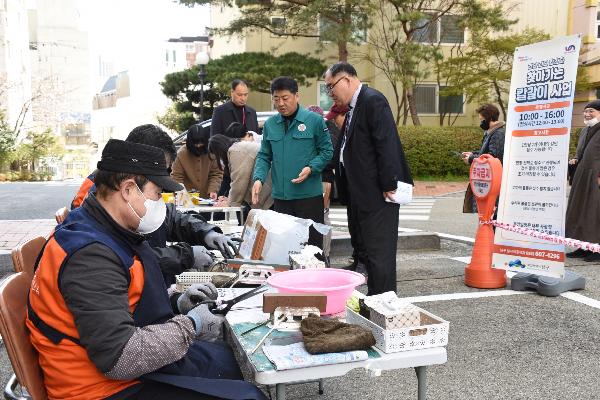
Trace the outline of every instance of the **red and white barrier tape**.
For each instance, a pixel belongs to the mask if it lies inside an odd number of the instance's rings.
[[[587,242],[544,233],[530,229],[504,223],[493,220],[487,221],[480,221],[480,224],[492,225],[498,228],[509,231],[533,237],[558,244],[564,244],[571,247],[578,248],[598,253],[600,253],[600,244]]]

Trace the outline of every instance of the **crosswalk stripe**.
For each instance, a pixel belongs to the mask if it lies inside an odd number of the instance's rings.
[[[401,206],[399,210],[399,221],[429,221],[431,211],[435,203],[435,199],[416,199],[408,205]],[[348,227],[347,218],[347,210],[343,206],[329,209],[329,217],[331,224],[334,228],[344,227]],[[399,232],[403,232],[400,229],[399,227]]]

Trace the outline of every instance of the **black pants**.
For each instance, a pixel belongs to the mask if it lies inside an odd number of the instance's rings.
[[[361,210],[359,205],[350,203],[349,212],[349,227],[351,218],[353,229],[349,232],[357,244],[359,260],[364,263],[368,273],[368,295],[374,295],[389,291],[397,292],[396,271],[396,259],[398,232],[399,205],[391,203],[385,203],[382,208],[375,211],[367,211]]]
[[[164,383],[151,381],[144,381],[144,382],[131,388],[128,388],[116,395],[109,397],[109,399],[130,400],[170,400],[174,399],[181,400],[218,400],[218,398],[203,394],[194,391],[173,386]],[[128,395],[125,394],[128,392],[135,392]],[[122,393],[125,397],[118,396]]]
[[[347,212],[348,228],[350,236],[351,244],[353,249],[352,256],[354,260],[354,263],[356,266],[359,262],[366,265],[366,257],[364,247],[360,233],[358,230],[357,223],[358,216],[354,214],[356,210],[352,206],[352,201],[348,195],[347,202]]]
[[[323,195],[303,199],[287,200],[274,199],[274,210],[278,212],[294,216],[300,218],[309,219],[322,224],[324,223],[324,210]],[[323,244],[323,236],[311,226],[309,232],[309,237],[308,244],[316,246],[322,250]]]

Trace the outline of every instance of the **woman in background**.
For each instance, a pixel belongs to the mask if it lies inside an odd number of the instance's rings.
[[[201,198],[209,198],[216,200],[221,181],[223,176],[223,172],[216,160],[209,157],[208,150],[208,142],[210,135],[210,129],[207,127],[204,128],[199,125],[193,125],[188,130],[185,147],[180,148],[172,168],[172,176],[174,180],[183,184],[188,191],[197,191]]]
[[[228,197],[222,197],[219,202],[219,206],[241,206],[246,205],[253,208],[268,209],[272,207],[273,201],[271,194],[271,180],[269,176],[259,196],[258,204],[252,204],[252,175],[254,168],[256,156],[260,148],[260,144],[255,142],[251,132],[246,132],[242,124],[232,123],[228,129],[227,135],[218,134],[211,137],[208,143],[208,151],[216,161],[219,168],[223,169],[231,178],[231,184]]]

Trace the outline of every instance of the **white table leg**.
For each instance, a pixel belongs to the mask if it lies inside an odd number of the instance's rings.
[[[276,400],[285,400],[286,390],[286,384],[284,383],[279,383],[277,384],[276,385]]]
[[[426,400],[427,394],[426,396],[427,387],[426,366],[421,366],[419,367],[415,367],[415,371],[417,376],[418,384],[418,400]]]

